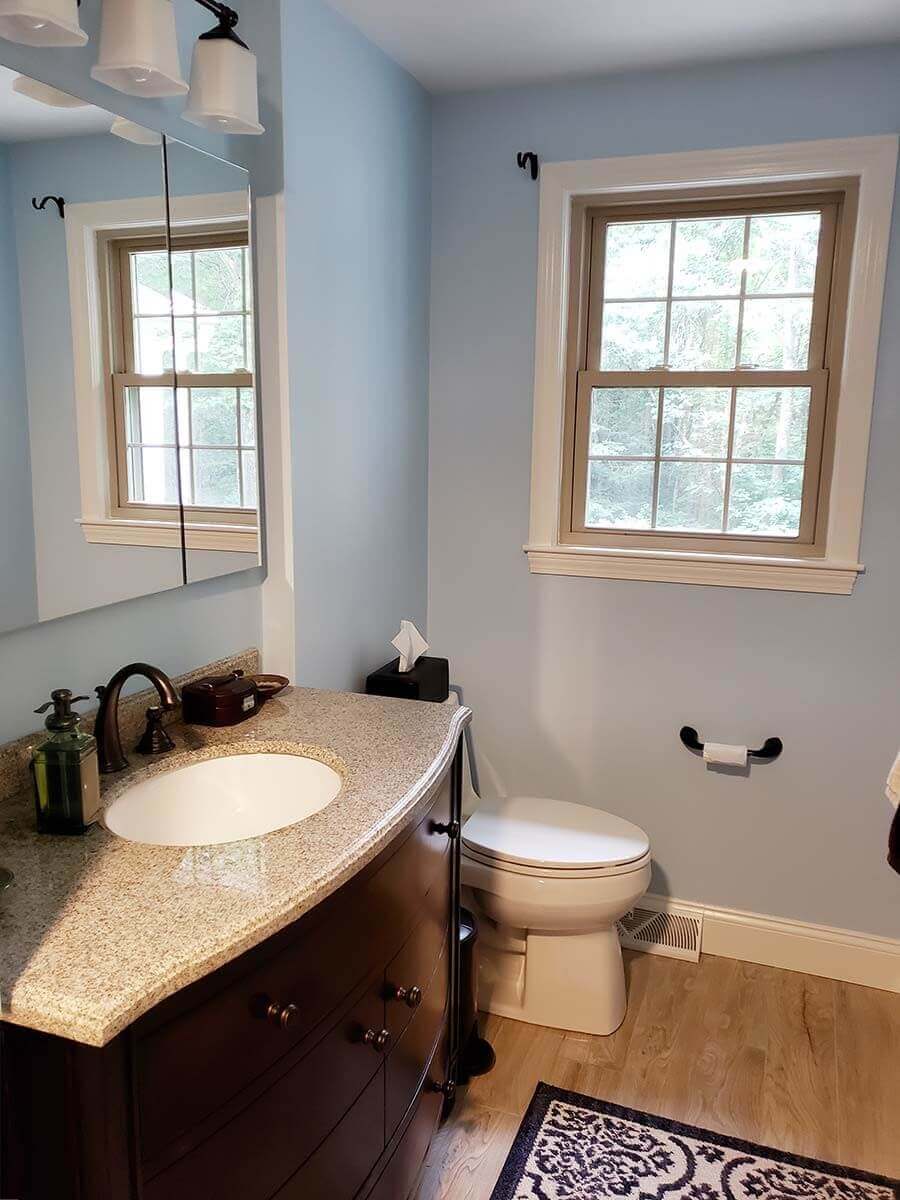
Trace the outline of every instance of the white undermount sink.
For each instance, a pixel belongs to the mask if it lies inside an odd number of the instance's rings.
[[[200,846],[221,844],[260,836],[294,824],[322,810],[337,796],[343,782],[339,773],[325,763],[297,755],[273,753],[254,753],[233,755],[196,762],[136,783],[110,804],[102,819],[108,830],[129,841],[162,846]]]

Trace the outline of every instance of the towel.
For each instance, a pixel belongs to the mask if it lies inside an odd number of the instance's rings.
[[[885,794],[895,809],[900,809],[900,753],[898,753],[887,779]]]

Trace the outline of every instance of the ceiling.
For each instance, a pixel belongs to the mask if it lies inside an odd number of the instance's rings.
[[[0,143],[27,141],[43,138],[63,137],[108,131],[112,120],[112,115],[94,106],[71,109],[54,108],[13,91],[12,83],[19,73],[0,65]]]
[[[900,40],[900,2],[896,0],[749,0],[557,0],[375,0],[332,0],[333,4],[367,36],[413,74],[431,92],[512,85],[643,68],[684,65]]]

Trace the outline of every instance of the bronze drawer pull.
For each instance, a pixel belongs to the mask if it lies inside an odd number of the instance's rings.
[[[394,987],[392,999],[405,1003],[409,1008],[413,1009],[419,1006],[422,1000],[422,990],[417,986],[413,986],[408,988],[402,987]]]
[[[376,1032],[373,1028],[365,1031],[362,1039],[364,1044],[372,1046],[378,1052],[384,1052],[386,1049],[390,1040],[390,1033],[386,1028]]]
[[[430,829],[433,834],[446,834],[452,841],[460,837],[461,827],[459,820],[453,820],[448,823],[435,822],[431,822]]]
[[[294,1025],[299,1015],[299,1008],[293,1003],[282,1004],[265,995],[255,996],[251,1006],[253,1017],[270,1022],[283,1030],[287,1030]]]

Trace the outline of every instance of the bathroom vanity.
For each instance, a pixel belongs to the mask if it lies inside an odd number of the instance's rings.
[[[326,808],[295,826],[242,842],[191,848],[142,845],[97,828],[84,839],[37,838],[18,800],[0,806],[7,862],[17,877],[0,910],[3,1001],[2,1194],[28,1200],[334,1200],[404,1200],[413,1188],[454,1079],[459,865],[459,742],[468,709],[296,689],[269,703],[255,720],[231,730],[173,729],[179,750],[115,783],[109,795],[120,794],[135,778],[211,757],[269,751],[320,757],[342,774],[342,790]]]

